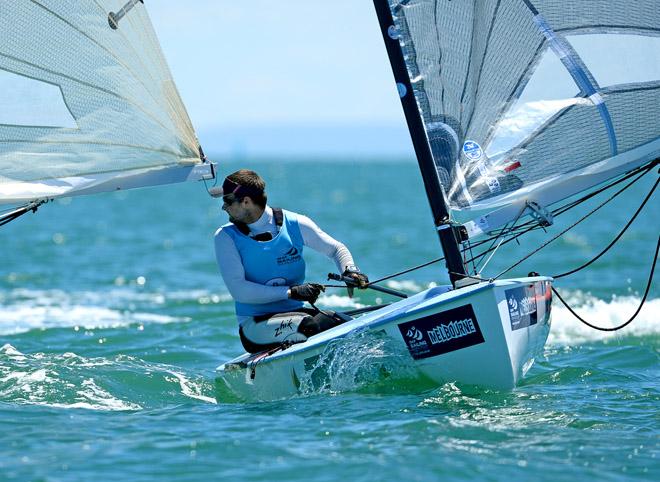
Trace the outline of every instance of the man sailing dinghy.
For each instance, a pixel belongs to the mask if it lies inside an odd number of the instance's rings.
[[[222,209],[228,213],[230,222],[218,229],[215,235],[215,249],[217,262],[224,281],[235,300],[241,342],[246,350],[253,353],[307,340],[307,338],[345,322],[347,318],[337,313],[303,308],[303,302],[314,304],[325,286],[314,283],[305,283],[305,264],[302,251],[306,245],[332,259],[341,273],[359,287],[366,287],[370,280],[356,267],[351,254],[345,246],[324,232],[308,217],[268,206],[264,180],[254,171],[242,169],[228,176],[220,188],[211,188],[210,194],[223,200]]]
[[[501,389],[513,388],[530,367],[544,345],[549,331],[553,279],[532,273],[524,278],[501,279],[521,261],[489,279],[481,275],[490,255],[500,246],[531,230],[546,229],[560,215],[597,193],[625,184],[611,199],[652,171],[660,154],[660,121],[657,107],[660,103],[660,43],[660,12],[654,0],[579,2],[564,0],[470,0],[447,2],[428,0],[373,0],[447,266],[451,285],[433,288],[365,314],[286,349],[239,357],[217,367],[218,398],[229,394],[251,400],[272,400],[327,386],[323,380],[324,362],[341,355],[342,344],[362,335],[387,338],[390,353],[404,365],[403,376],[410,377],[411,371],[438,384],[451,381]],[[653,58],[636,62],[629,54],[634,48]],[[556,204],[583,191],[587,194],[562,206]]]

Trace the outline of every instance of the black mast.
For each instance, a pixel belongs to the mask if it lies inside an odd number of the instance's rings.
[[[445,258],[451,282],[455,285],[456,281],[465,277],[467,273],[462,258],[457,238],[458,230],[450,221],[449,211],[442,190],[431,151],[405,62],[394,23],[388,0],[374,0],[374,5],[379,21],[382,34],[397,85],[403,108],[431,209]],[[396,33],[390,37],[390,32]]]

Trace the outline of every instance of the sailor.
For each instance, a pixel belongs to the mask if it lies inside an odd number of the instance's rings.
[[[277,347],[285,344],[305,341],[308,337],[337,325],[349,319],[346,315],[304,307],[304,302],[314,303],[325,288],[319,284],[305,282],[305,263],[303,256],[303,247],[309,247],[333,260],[341,273],[352,280],[358,288],[366,288],[370,280],[355,265],[351,254],[345,245],[325,233],[309,217],[268,206],[264,180],[254,171],[242,169],[226,177],[221,188],[210,189],[212,197],[223,197],[222,209],[228,213],[230,222],[217,229],[214,238],[217,264],[227,287],[234,300],[241,342],[247,351],[253,353]]]

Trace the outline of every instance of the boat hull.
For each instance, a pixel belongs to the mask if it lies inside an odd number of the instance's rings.
[[[394,380],[398,377],[419,378],[438,386],[447,382],[456,382],[490,388],[508,390],[516,386],[543,348],[550,329],[551,288],[552,278],[534,277],[481,283],[450,291],[445,287],[436,287],[355,319],[288,348],[271,354],[243,355],[218,367],[216,381],[218,400],[233,398],[251,401],[275,400],[312,392],[326,385],[329,374],[338,364],[344,367],[344,377],[354,376],[358,373],[349,366],[374,364],[367,373],[379,373]],[[391,360],[397,359],[393,370]]]

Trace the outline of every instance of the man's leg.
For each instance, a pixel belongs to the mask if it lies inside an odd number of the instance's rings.
[[[242,343],[247,352],[254,353],[274,348],[286,343],[298,343],[306,341],[308,337],[329,329],[350,320],[349,316],[331,311],[319,312],[309,309],[302,308],[301,311],[282,313],[257,317],[243,324],[239,331]]]
[[[269,316],[257,317],[244,323],[239,330],[241,341],[244,347],[248,352],[253,353],[270,349],[286,343],[297,343],[305,341],[307,337],[299,331],[299,327],[307,319],[312,319],[312,316],[304,312],[290,312],[274,314]]]

